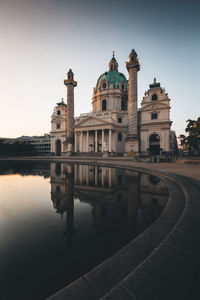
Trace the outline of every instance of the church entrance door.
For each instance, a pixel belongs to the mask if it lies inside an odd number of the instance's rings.
[[[61,142],[62,141],[58,140],[56,142],[56,156],[61,156]]]
[[[157,134],[153,134],[150,136],[149,143],[149,148],[150,154],[157,155],[161,154],[160,153],[160,138]]]

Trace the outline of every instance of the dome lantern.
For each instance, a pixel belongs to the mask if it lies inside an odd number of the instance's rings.
[[[109,71],[118,71],[118,64],[116,59],[115,58],[115,53],[113,50],[113,56],[109,63]]]

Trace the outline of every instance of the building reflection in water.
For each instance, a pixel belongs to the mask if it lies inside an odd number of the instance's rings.
[[[86,165],[69,165],[58,163],[51,163],[51,198],[55,209],[62,216],[66,213],[66,229],[64,233],[68,244],[70,245],[76,232],[74,228],[74,202],[76,198],[81,202],[88,203],[91,207],[93,223],[96,229],[97,233],[102,234],[106,231],[107,235],[109,230],[112,235],[112,230],[115,226],[119,232],[122,228],[126,227],[126,231],[130,238],[135,236],[142,232],[147,227],[159,216],[166,204],[168,199],[168,190],[164,182],[157,177],[141,173],[105,167]]]
[[[57,212],[63,217],[64,213],[66,213],[66,229],[64,235],[66,238],[69,245],[72,243],[73,237],[75,232],[74,227],[74,165],[69,165],[58,163],[51,163],[51,198],[53,202],[53,205]]]

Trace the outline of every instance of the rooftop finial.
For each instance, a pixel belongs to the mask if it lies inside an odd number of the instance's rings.
[[[67,74],[68,76],[68,80],[73,80],[74,74],[72,71],[72,69],[70,68]]]
[[[64,100],[62,96],[61,102],[64,103]]]
[[[113,59],[115,56],[115,51],[113,51]]]
[[[156,77],[154,77],[154,83],[156,83]]]

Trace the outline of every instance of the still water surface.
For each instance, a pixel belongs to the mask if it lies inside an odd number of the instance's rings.
[[[145,174],[117,169],[104,167],[43,162],[6,162],[0,162],[0,296],[2,300],[22,299],[37,300],[44,299],[87,272],[110,256],[143,231],[158,217],[165,206],[168,199],[168,191],[165,183],[156,177]]]

